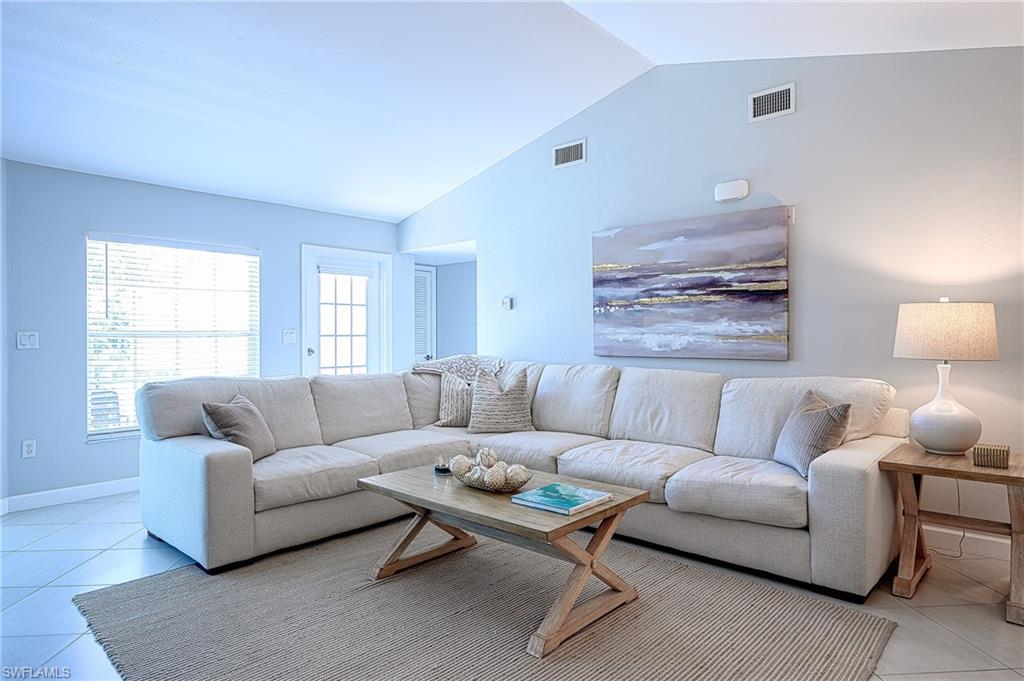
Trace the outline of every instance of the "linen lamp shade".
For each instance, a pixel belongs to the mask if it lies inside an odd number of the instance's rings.
[[[893,356],[900,358],[946,360],[999,360],[994,303],[985,302],[929,302],[900,304],[899,308]]]

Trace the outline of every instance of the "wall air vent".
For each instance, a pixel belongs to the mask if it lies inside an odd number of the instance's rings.
[[[754,93],[748,96],[748,122],[760,121],[785,115],[795,112],[795,82]]]
[[[586,138],[555,146],[552,151],[552,168],[558,168],[565,167],[586,162]]]

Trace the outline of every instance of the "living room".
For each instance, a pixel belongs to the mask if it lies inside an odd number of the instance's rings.
[[[1021,2],[803,3],[442,2],[438,3],[4,3],[2,7],[3,90],[0,444],[0,663],[5,678],[142,679],[844,679],[1001,681],[1024,678],[1024,12]]]

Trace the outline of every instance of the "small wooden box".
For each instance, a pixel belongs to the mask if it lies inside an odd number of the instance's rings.
[[[979,444],[974,446],[973,451],[973,461],[976,466],[1006,469],[1009,467],[1009,447],[1005,445],[999,445]]]

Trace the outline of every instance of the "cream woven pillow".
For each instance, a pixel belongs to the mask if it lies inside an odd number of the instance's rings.
[[[443,373],[441,377],[439,413],[439,419],[434,425],[446,427],[465,427],[469,425],[470,421],[474,389],[472,382],[464,379],[459,375],[451,373]]]
[[[504,387],[499,379],[481,370],[478,372],[473,393],[471,417],[468,428],[468,433],[501,433],[534,430],[527,387],[527,373],[525,369],[512,376]]]
[[[227,404],[206,402],[202,404],[203,419],[212,437],[229,441],[247,448],[251,451],[254,461],[274,453],[277,449],[274,437],[266,421],[256,405],[242,395],[237,395]]]

